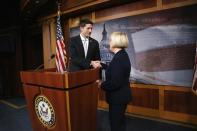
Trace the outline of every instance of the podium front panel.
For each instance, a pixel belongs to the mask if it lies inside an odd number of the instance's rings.
[[[29,113],[32,125],[34,131],[96,131],[97,110],[98,96],[98,87],[96,82],[95,82],[98,78],[99,74],[99,70],[84,70],[86,71],[72,72],[68,72],[63,74],[54,72],[36,71],[26,71],[28,72],[22,71],[21,74],[21,79],[23,83],[23,87],[27,103]]]

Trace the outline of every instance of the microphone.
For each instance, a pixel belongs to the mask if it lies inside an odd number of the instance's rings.
[[[42,64],[38,66],[38,67],[33,70],[36,71],[42,68],[43,66],[44,68],[44,63],[42,63]],[[54,57],[55,59],[55,54],[53,54],[49,57],[51,58],[47,61],[50,62]]]

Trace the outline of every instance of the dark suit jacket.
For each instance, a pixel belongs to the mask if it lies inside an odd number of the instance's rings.
[[[124,49],[121,50],[115,54],[112,60],[106,70],[106,81],[105,81],[101,84],[101,88],[106,91],[106,99],[109,104],[127,104],[131,99],[131,93],[129,79],[131,68],[130,61],[128,55]]]
[[[80,35],[79,35],[77,36],[76,36],[72,38],[71,39],[69,46],[70,55],[71,59],[70,61],[69,68],[71,71],[75,71],[80,70],[87,69],[91,68],[90,63],[93,60],[100,60],[100,55],[99,46],[98,42],[94,39],[93,38],[89,38],[89,43],[88,50],[86,58],[85,59],[85,55],[82,41],[80,37]]]

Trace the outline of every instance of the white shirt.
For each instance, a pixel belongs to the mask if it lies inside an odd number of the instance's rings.
[[[88,38],[84,38],[80,33],[80,37],[82,41],[84,49],[85,57],[86,58],[88,50],[89,43],[89,39]]]

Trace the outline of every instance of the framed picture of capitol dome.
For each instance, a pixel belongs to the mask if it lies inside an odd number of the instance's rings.
[[[149,84],[164,85],[169,85],[191,87],[192,85],[195,59],[197,39],[197,16],[195,10],[197,6],[193,4],[193,6],[177,8],[155,12],[133,16],[126,17],[100,22],[94,24],[93,31],[91,37],[95,38],[99,43],[102,61],[109,63],[113,57],[113,54],[109,50],[109,37],[112,32],[117,31],[121,31],[127,33],[129,40],[129,46],[126,50],[129,55],[130,60],[132,68],[130,74],[130,80],[139,83]],[[70,28],[70,35],[71,37],[79,34],[79,28]]]

